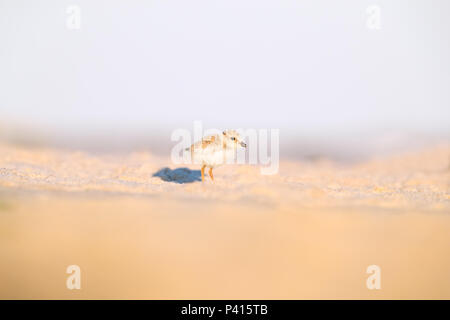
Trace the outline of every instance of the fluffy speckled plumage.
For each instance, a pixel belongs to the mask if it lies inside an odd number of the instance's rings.
[[[202,165],[201,171],[202,177],[202,181],[204,181],[204,170],[207,166],[209,169],[209,174],[212,180],[214,180],[212,172],[213,168],[221,165],[227,162],[228,159],[234,158],[236,153],[237,147],[246,147],[246,144],[242,140],[238,132],[234,130],[225,130],[222,134],[212,135],[203,137],[201,141],[195,143],[185,150],[191,151],[191,159],[193,163],[197,163]]]

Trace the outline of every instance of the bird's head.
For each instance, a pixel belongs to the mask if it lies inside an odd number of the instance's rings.
[[[238,145],[245,148],[247,146],[245,142],[242,139],[240,135],[237,131],[233,130],[226,130],[224,131],[223,132],[223,137],[225,140],[227,144],[227,145],[238,146]]]

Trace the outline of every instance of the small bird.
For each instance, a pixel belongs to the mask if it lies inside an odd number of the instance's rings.
[[[191,159],[193,163],[199,163],[202,165],[201,170],[202,183],[204,180],[204,171],[206,167],[209,167],[209,174],[212,180],[214,180],[212,171],[214,167],[216,167],[226,163],[227,159],[234,159],[238,146],[245,147],[247,146],[242,140],[238,132],[234,130],[226,130],[219,134],[203,137],[202,140],[192,144],[190,148],[184,149],[191,152]]]

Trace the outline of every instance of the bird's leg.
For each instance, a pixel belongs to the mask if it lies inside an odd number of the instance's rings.
[[[205,165],[203,165],[201,169],[201,173],[202,183],[204,180],[204,173]]]
[[[212,180],[214,180],[213,174],[212,171],[213,168],[210,168],[209,170],[209,174]]]

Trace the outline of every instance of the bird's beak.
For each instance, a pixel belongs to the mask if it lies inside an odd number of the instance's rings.
[[[240,143],[242,147],[246,148],[247,147],[246,143],[245,143],[241,141]]]

